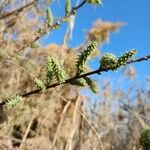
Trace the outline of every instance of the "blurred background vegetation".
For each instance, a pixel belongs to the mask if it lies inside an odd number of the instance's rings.
[[[136,75],[136,71],[132,65],[123,68],[122,74],[116,84],[110,79],[104,77],[98,79],[99,89],[97,95],[90,94],[88,88],[81,89],[80,87],[73,86],[68,84],[59,86],[23,99],[22,103],[18,105],[13,109],[9,109],[6,107],[0,108],[0,149],[5,150],[49,150],[51,149],[58,150],[137,150],[142,149],[139,142],[140,134],[146,129],[150,129],[150,77],[147,76],[146,81],[147,87],[141,88],[138,81],[131,84],[124,90],[119,86],[134,81]],[[35,89],[34,78],[41,78],[45,74],[43,70],[47,56],[54,56],[63,64],[69,77],[73,77],[75,68],[73,61],[75,62],[76,58],[88,41],[94,40],[98,41],[99,46],[104,42],[108,42],[110,32],[115,32],[125,24],[121,22],[112,23],[108,21],[96,20],[90,30],[86,32],[85,41],[76,47],[68,47],[68,38],[67,31],[63,40],[63,44],[59,45],[55,43],[50,43],[45,47],[41,46],[36,42],[33,43],[34,39],[39,38],[40,34],[36,31],[40,28],[46,29],[45,18],[45,11],[51,2],[50,0],[38,0],[40,2],[28,0],[21,1],[17,0],[1,0],[0,5],[0,100],[19,92],[23,93]],[[97,56],[101,56],[101,51],[99,47],[93,57]],[[91,70],[90,67],[86,69]]]

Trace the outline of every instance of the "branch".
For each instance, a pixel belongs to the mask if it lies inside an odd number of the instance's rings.
[[[0,14],[2,14],[2,12],[3,8],[7,7],[9,5],[10,1],[8,0],[6,0],[0,3]]]
[[[18,9],[11,12],[9,12],[0,16],[0,20],[1,20],[8,17],[12,15],[16,15],[20,12],[24,10],[26,8],[30,6],[35,4],[37,1],[38,0],[35,0],[30,3]]]
[[[49,89],[56,87],[60,85],[66,84],[72,82],[74,80],[82,78],[95,74],[101,75],[102,72],[106,72],[110,70],[106,70],[105,68],[105,70],[101,68],[98,69],[87,73],[81,75],[75,76],[66,80],[62,83],[55,83],[51,85],[48,85],[46,88],[46,90]],[[150,55],[149,55],[136,59],[131,60],[126,63],[126,65],[138,62],[146,61],[150,59]],[[27,97],[31,95],[40,93],[42,90],[38,89],[37,89],[21,94],[17,94],[20,95],[22,97]],[[5,99],[0,103],[0,107],[4,106],[5,104],[6,106],[7,100],[8,99]]]
[[[44,32],[37,36],[29,43],[23,46],[20,50],[20,52],[24,52],[22,51],[31,45],[29,44],[36,42],[37,41],[45,35],[46,35],[48,31],[46,29]],[[76,7],[72,7],[72,9],[68,15],[67,17],[69,17],[74,14],[75,14],[77,10],[81,8],[86,2],[86,0],[82,0],[84,1],[82,2],[77,6]],[[50,28],[49,26],[49,31],[53,30],[56,26],[61,25],[64,21],[66,17],[65,15],[64,17],[63,17],[58,21],[54,23]],[[12,58],[16,56],[15,54],[10,54]],[[14,11],[14,14],[16,11],[18,10]],[[33,1],[36,2],[36,1],[37,0]],[[1,20],[1,16],[0,18]],[[31,6],[31,3],[30,4]]]
[[[150,55],[147,55],[147,56],[136,59],[134,59],[126,63],[128,64],[136,62],[146,61],[146,60],[150,59]]]
[[[74,7],[72,7],[72,9],[68,15],[63,17],[58,21],[54,23],[50,28],[49,26],[49,31],[53,30],[57,25],[61,25],[64,21],[66,17],[70,17],[71,15],[75,14],[77,10],[81,8],[86,2],[86,0],[83,0],[83,2],[81,2],[78,6]],[[28,44],[22,47],[20,51],[22,51],[29,46],[30,46],[30,44],[35,42],[45,35],[45,33],[46,35],[48,31],[46,31],[41,34],[37,36]]]
[[[72,8],[73,11],[75,11],[79,9],[81,7],[86,3],[86,0],[82,0],[84,1],[82,2],[77,6]]]

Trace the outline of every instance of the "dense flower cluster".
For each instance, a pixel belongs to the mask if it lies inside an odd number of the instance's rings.
[[[103,69],[111,70],[115,70],[119,68],[124,65],[126,65],[129,60],[136,54],[136,50],[131,50],[125,53],[120,57],[119,58],[115,55],[111,53],[105,53],[100,60],[100,68]]]
[[[83,73],[83,71],[85,67],[85,65],[88,59],[91,58],[93,51],[96,50],[97,42],[93,41],[91,42],[90,43],[90,44],[84,49],[82,53],[78,56],[76,64],[77,74],[80,74],[82,71]]]
[[[50,8],[49,7],[46,11],[46,18],[47,26],[49,27],[53,25],[53,19],[54,21],[53,17],[52,12]]]
[[[18,95],[16,95],[16,94],[12,96],[8,99],[7,100],[6,105],[10,108],[11,108],[15,107],[18,103],[22,101],[22,97]]]
[[[97,85],[96,84],[93,80],[88,77],[86,77],[84,78],[87,84],[92,91],[93,93],[97,93],[98,91]]]
[[[68,16],[69,12],[70,14],[71,8],[71,0],[66,0],[65,4],[65,8],[66,16]]]
[[[47,59],[46,65],[45,69],[46,67],[46,77],[47,83],[49,83],[50,84],[53,78],[54,74],[53,69],[53,65],[52,60],[49,56]]]
[[[63,68],[59,63],[57,60],[58,59],[52,58],[48,58],[46,67],[46,71],[48,82],[49,84],[53,78],[54,76],[58,82],[61,83],[65,81],[66,75],[66,74]]]
[[[36,78],[34,82],[35,82],[36,86],[41,90],[45,90],[46,88],[44,81]]]
[[[128,60],[134,56],[137,52],[134,48],[133,50],[131,50],[125,53],[120,57],[118,59],[118,67],[119,67],[126,64]]]
[[[100,60],[100,65],[101,69],[108,69],[112,70],[116,69],[117,64],[118,60],[116,56],[114,54],[110,53],[105,53]]]

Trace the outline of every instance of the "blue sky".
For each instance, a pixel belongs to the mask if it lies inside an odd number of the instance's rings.
[[[110,21],[115,22],[119,21],[127,23],[121,28],[120,28],[119,32],[111,34],[109,43],[105,43],[101,48],[102,53],[107,52],[111,52],[118,55],[122,54],[124,52],[133,48],[137,49],[138,51],[137,57],[139,57],[150,54],[150,7],[149,9],[150,4],[150,0],[103,0],[103,5],[101,6],[94,7],[88,4],[85,5],[78,11],[72,41],[69,43],[71,47],[77,46],[81,44],[84,40],[85,35],[85,31],[91,28],[93,22],[98,19],[101,19],[105,21]],[[66,29],[66,24],[63,24],[59,30],[51,31],[53,32],[42,39],[42,44],[47,45],[50,43],[62,44],[62,40]],[[144,84],[145,76],[150,76],[150,61],[134,64],[137,72],[136,80],[140,80],[141,84]],[[57,18],[64,15],[64,1],[60,0],[60,1],[57,0],[52,3],[51,8],[55,17]],[[105,73],[105,77],[112,77],[115,82],[121,74],[121,70],[112,73],[112,72]],[[97,68],[98,62],[94,60],[91,65],[93,69]],[[77,0],[72,0],[72,3],[75,4]]]

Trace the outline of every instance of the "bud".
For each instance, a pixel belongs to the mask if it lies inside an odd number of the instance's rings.
[[[100,66],[102,69],[115,70],[117,65],[118,60],[116,56],[114,54],[110,53],[105,53],[102,57],[100,61]]]

